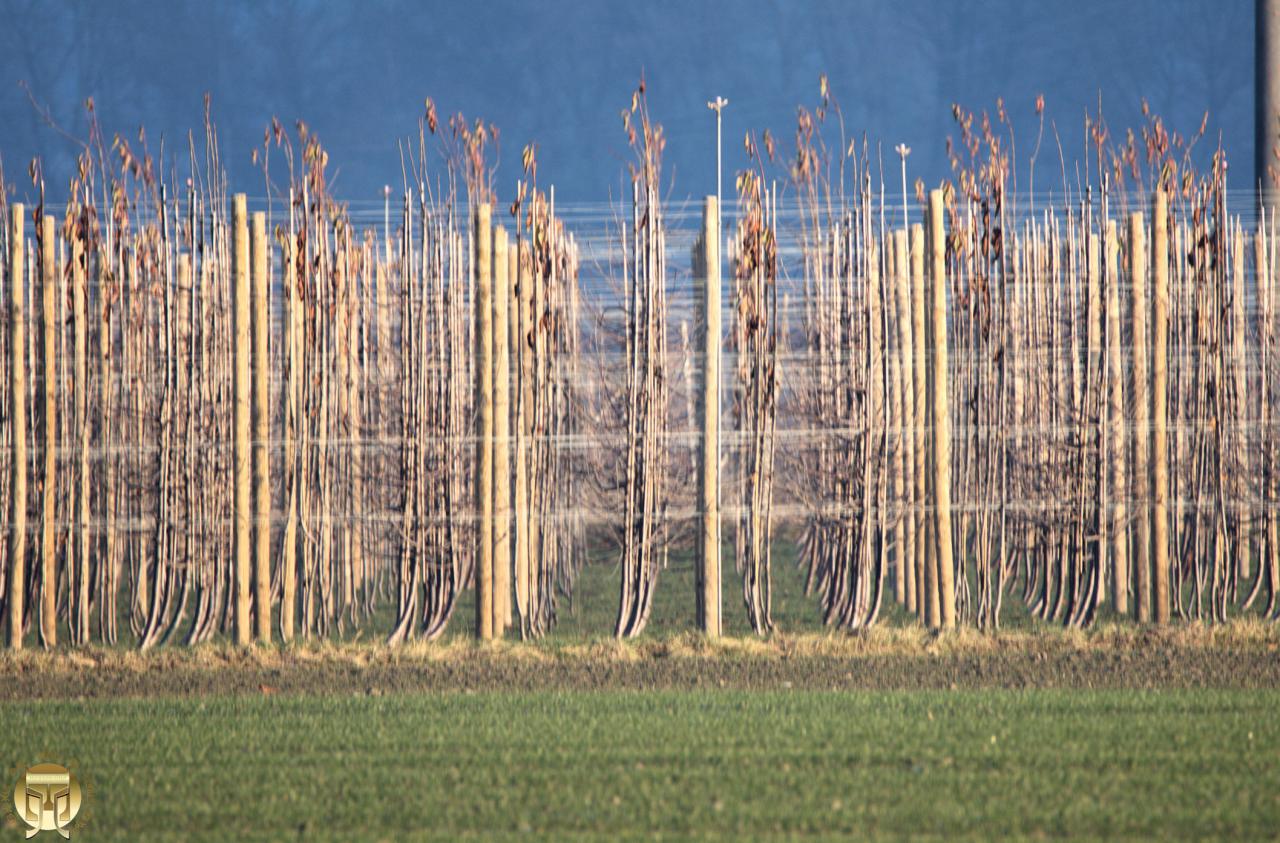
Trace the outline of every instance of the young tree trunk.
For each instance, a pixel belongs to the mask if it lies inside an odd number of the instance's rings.
[[[301,464],[298,455],[299,427],[301,423],[300,391],[301,387],[300,371],[301,341],[300,336],[303,317],[302,303],[297,290],[295,240],[290,235],[282,252],[282,269],[284,349],[286,372],[284,387],[284,480],[287,499],[281,558],[282,574],[282,588],[280,612],[280,637],[286,642],[293,640],[296,614],[297,555]]]
[[[75,538],[74,613],[72,625],[72,636],[74,644],[83,645],[89,642],[90,635],[90,559],[89,454],[87,343],[87,316],[86,297],[87,275],[87,255],[82,234],[78,232],[73,236],[72,258],[73,376],[74,427],[77,445],[77,469],[74,489],[76,534]]]

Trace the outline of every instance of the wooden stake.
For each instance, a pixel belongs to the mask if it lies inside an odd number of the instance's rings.
[[[914,495],[918,505],[916,511],[916,556],[917,610],[922,621],[929,629],[937,626],[940,609],[937,587],[935,546],[932,540],[933,522],[932,514],[925,511],[929,501],[930,475],[926,468],[928,453],[926,427],[931,421],[931,407],[928,402],[929,388],[929,371],[926,365],[928,339],[925,328],[925,292],[924,262],[925,234],[923,226],[918,223],[912,225],[910,242],[911,294],[911,317],[913,344],[914,396],[916,419],[914,434]]]
[[[901,387],[901,422],[899,450],[902,454],[902,468],[905,510],[901,516],[905,526],[904,545],[898,549],[898,564],[904,571],[905,606],[908,612],[918,612],[917,551],[919,517],[917,511],[920,500],[917,496],[916,416],[917,378],[915,364],[916,352],[913,325],[909,268],[908,232],[904,229],[894,233],[895,272],[894,279]]]
[[[1110,527],[1112,540],[1114,605],[1117,612],[1122,615],[1129,613],[1128,595],[1129,585],[1127,526],[1126,515],[1126,458],[1124,412],[1124,385],[1125,373],[1123,368],[1118,263],[1118,242],[1116,221],[1107,219],[1104,236],[1107,336],[1107,364],[1109,371],[1109,418],[1111,489],[1113,503],[1110,513]]]
[[[270,362],[268,353],[270,264],[264,212],[254,212],[252,219],[252,385],[254,516],[254,570],[256,635],[261,643],[271,643],[270,512],[271,503],[269,445],[272,404],[269,392],[270,376]]]
[[[9,271],[10,293],[10,418],[12,431],[9,546],[8,645],[11,650],[20,650],[23,645],[23,628],[24,620],[27,495],[26,386],[26,347],[24,293],[24,204],[16,203],[10,207],[10,250]]]
[[[483,202],[474,211],[473,266],[476,301],[477,440],[476,479],[477,511],[476,634],[482,640],[491,640],[495,635],[493,529],[494,524],[493,497],[494,476],[493,313],[491,206]]]
[[[935,513],[934,520],[938,595],[940,603],[940,627],[952,630],[955,626],[954,564],[952,547],[950,490],[951,476],[951,449],[948,386],[947,289],[944,206],[942,190],[930,191],[929,206],[930,281],[932,294],[932,310],[929,331],[933,361],[930,380],[930,396],[933,426],[932,469]]]
[[[494,229],[493,270],[493,348],[494,498],[494,631],[499,637],[511,624],[512,558],[511,527],[510,426],[509,302],[509,243],[506,228],[499,226]]]
[[[721,325],[721,287],[719,213],[717,196],[707,196],[704,201],[702,241],[702,267],[704,271],[703,319],[704,323],[703,388],[699,409],[702,432],[700,460],[699,508],[701,515],[701,543],[698,604],[699,625],[704,634],[712,638],[721,636],[721,594],[719,480],[719,412]]]
[[[506,622],[508,627],[520,618],[513,593],[518,586],[518,572],[515,559],[516,525],[516,511],[514,485],[517,471],[515,450],[520,421],[518,417],[519,393],[519,358],[518,325],[519,305],[516,288],[518,284],[520,243],[517,237],[509,239],[507,280],[504,286],[506,297],[506,323],[508,392],[508,407],[507,416],[508,426],[507,443],[509,468],[508,473],[510,493],[508,497],[507,535],[510,584],[507,590]]]
[[[1170,483],[1169,473],[1168,426],[1169,282],[1168,273],[1169,256],[1167,196],[1162,189],[1155,193],[1153,213],[1153,267],[1154,299],[1152,326],[1153,333],[1152,446],[1152,477],[1154,505],[1152,514],[1153,538],[1153,578],[1155,623],[1166,624],[1171,620],[1170,593],[1169,525]]]
[[[1144,219],[1142,212],[1133,212],[1129,219],[1129,272],[1132,288],[1132,323],[1134,434],[1133,490],[1135,527],[1133,563],[1137,618],[1140,623],[1148,623],[1151,618],[1150,568],[1151,512],[1149,494],[1150,408],[1148,348],[1147,262]]]
[[[56,613],[57,591],[57,521],[58,377],[56,360],[58,339],[58,278],[55,259],[56,219],[47,213],[42,216],[41,249],[40,261],[42,297],[42,374],[44,468],[42,482],[41,565],[41,640],[44,647],[53,648],[57,642],[57,618]]]
[[[249,269],[250,262],[246,194],[236,194],[233,199],[233,285],[234,377],[233,429],[234,433],[233,496],[234,556],[236,607],[235,616],[236,642],[245,647],[251,642],[251,569],[250,565],[252,512],[250,431],[251,413],[250,390],[250,363],[251,295]]]

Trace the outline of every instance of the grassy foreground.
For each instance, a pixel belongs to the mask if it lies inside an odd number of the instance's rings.
[[[1135,838],[1160,839],[1272,838],[1280,824],[1280,691],[1239,689],[1142,691],[935,691],[883,692],[674,690],[346,696],[289,695],[0,703],[0,756],[13,765],[42,750],[73,758],[94,788],[85,839],[281,840],[540,839],[785,839],[854,835],[860,839]],[[10,816],[5,834],[21,835]]]
[[[379,643],[391,620],[385,615],[343,640],[239,649],[223,642],[138,653],[123,646],[0,653],[0,767],[11,772],[0,793],[7,805],[21,768],[38,760],[73,760],[92,788],[88,822],[72,839],[136,840],[847,839],[1275,839],[1280,812],[1280,627],[1252,619],[1158,630],[1105,622],[1087,633],[1031,623],[1011,609],[1006,631],[995,637],[967,629],[931,636],[889,605],[885,625],[854,635],[825,631],[792,565],[776,570],[775,614],[781,632],[763,640],[749,635],[732,586],[726,584],[727,638],[713,644],[692,632],[692,568],[679,563],[663,574],[650,630],[635,643],[608,640],[616,605],[616,569],[590,566],[554,634],[539,642],[478,645],[468,637],[472,613],[469,592],[444,640],[389,648]],[[23,838],[15,819],[0,807],[0,840]]]

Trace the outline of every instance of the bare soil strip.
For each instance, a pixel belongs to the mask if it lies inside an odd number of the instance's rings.
[[[391,648],[376,644],[304,645],[283,649],[240,649],[218,646],[144,654],[95,648],[73,653],[27,653],[0,657],[0,701],[56,699],[257,694],[357,694],[690,688],[881,690],[1023,688],[1280,688],[1280,631],[1269,625],[1243,622],[1218,628],[1190,627],[1167,632],[1142,631],[1113,627],[1089,633],[1005,633],[996,638],[966,631],[937,639],[917,630],[883,630],[860,636],[776,636],[768,640],[728,639],[712,645],[694,634],[627,644],[603,641],[573,645],[515,644],[479,645],[463,640]]]

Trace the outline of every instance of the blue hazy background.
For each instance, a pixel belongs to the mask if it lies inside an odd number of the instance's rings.
[[[1248,189],[1253,180],[1253,0],[1160,0],[1037,2],[1032,0],[783,2],[778,1],[480,2],[121,0],[110,2],[0,1],[0,157],[19,196],[32,194],[26,165],[40,154],[53,198],[64,191],[77,147],[40,117],[19,82],[23,79],[64,131],[82,138],[87,131],[82,102],[92,95],[105,130],[132,138],[144,124],[153,154],[162,138],[184,163],[187,131],[201,132],[203,94],[209,92],[233,189],[254,193],[263,180],[249,158],[271,118],[306,120],[330,152],[335,192],[346,199],[376,199],[384,184],[401,185],[397,140],[415,137],[425,97],[434,97],[442,117],[458,110],[497,124],[503,132],[499,196],[510,197],[525,142],[537,141],[541,184],[553,182],[562,201],[601,201],[617,195],[628,153],[619,115],[643,70],[652,114],[667,130],[666,175],[673,198],[700,196],[715,189],[714,121],[704,103],[720,94],[731,101],[724,113],[726,188],[743,163],[743,131],[769,129],[790,148],[797,104],[816,104],[819,74],[827,73],[849,134],[881,143],[887,165],[897,142],[911,145],[910,175],[932,185],[949,174],[944,141],[954,130],[950,103],[991,110],[1000,95],[1016,124],[1020,171],[1036,139],[1035,97],[1042,92],[1071,160],[1083,157],[1083,116],[1100,102],[1114,138],[1141,124],[1142,97],[1175,129],[1191,135],[1210,111],[1208,149],[1220,138],[1229,155],[1231,188]],[[1038,179],[1061,181],[1055,146],[1040,155]]]

